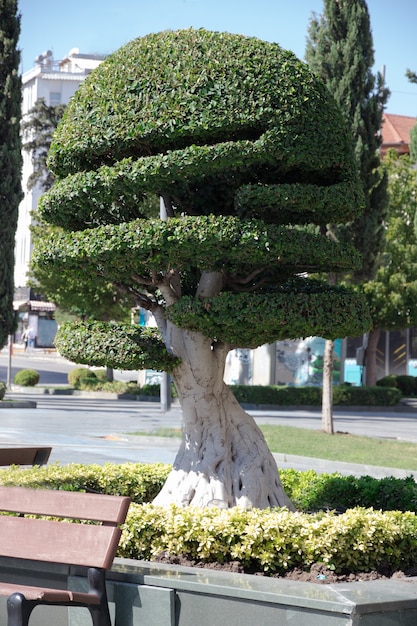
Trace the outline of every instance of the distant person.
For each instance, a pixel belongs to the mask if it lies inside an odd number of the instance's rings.
[[[24,351],[26,352],[28,344],[28,334],[26,329],[22,334],[21,338],[24,345]]]
[[[27,330],[27,346],[28,350],[33,350],[35,346],[35,334],[34,329],[30,326]]]

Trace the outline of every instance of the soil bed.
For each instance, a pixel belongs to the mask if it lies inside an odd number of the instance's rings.
[[[296,581],[309,582],[320,584],[326,584],[344,582],[367,581],[380,579],[399,578],[405,578],[417,575],[417,567],[404,571],[391,571],[382,565],[378,571],[351,573],[353,572],[341,573],[336,573],[329,569],[323,563],[317,563],[312,565],[309,571],[298,569],[292,570],[283,575],[275,573],[271,574],[255,569],[251,570],[243,567],[241,563],[237,561],[233,561],[225,563],[197,561],[183,556],[171,556],[165,553],[162,553],[153,559],[156,562],[171,564],[189,567],[212,569],[236,573],[243,573],[260,576],[268,576],[274,578],[283,578]]]

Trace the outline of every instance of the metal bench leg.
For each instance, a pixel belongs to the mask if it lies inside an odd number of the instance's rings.
[[[97,568],[90,568],[88,572],[89,591],[94,593],[99,598],[100,602],[98,605],[92,605],[88,607],[92,618],[93,626],[111,626],[111,623],[105,581],[105,571]]]
[[[35,604],[26,600],[24,596],[20,593],[14,593],[7,599],[8,626],[28,626],[30,616]]]
[[[91,614],[93,626],[111,626],[110,614],[109,613],[108,606],[101,605],[103,606],[89,607],[90,614]]]

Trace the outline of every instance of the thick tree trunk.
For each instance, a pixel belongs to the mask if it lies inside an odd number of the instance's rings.
[[[333,419],[333,372],[334,350],[334,340],[326,340],[325,345],[323,359],[323,376],[322,399],[322,430],[329,434],[334,434]]]
[[[366,348],[364,367],[365,365],[365,384],[372,386],[376,385],[377,375],[377,366],[376,359],[378,342],[380,337],[381,329],[372,329],[369,334],[368,339],[367,350]]]
[[[202,335],[168,325],[166,340],[175,353],[183,359],[182,364],[172,373],[183,411],[183,438],[171,472],[163,488],[153,502],[159,505],[178,504],[185,507],[189,505],[201,507],[213,505],[227,507],[238,506],[244,508],[253,507],[262,508],[285,506],[293,510],[293,506],[283,490],[274,458],[268,448],[262,433],[251,416],[243,410],[223,380],[225,362],[228,351],[227,347],[213,347],[210,340]]]

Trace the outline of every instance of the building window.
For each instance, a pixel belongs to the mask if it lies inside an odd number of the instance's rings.
[[[57,106],[61,104],[61,93],[59,92],[50,92],[49,101],[50,99],[50,106]]]

